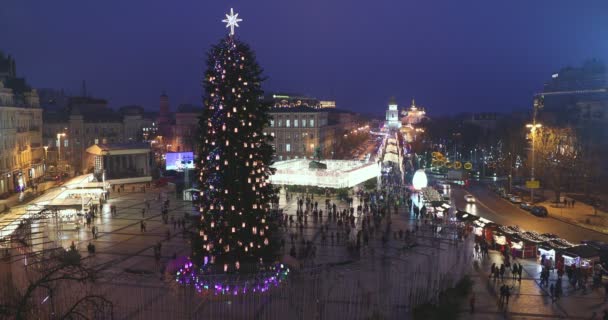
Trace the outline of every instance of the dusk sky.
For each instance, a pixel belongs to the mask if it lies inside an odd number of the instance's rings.
[[[71,93],[79,93],[81,81],[86,80],[90,91],[97,97],[108,99],[112,107],[138,103],[151,110],[158,108],[158,97],[164,89],[169,96],[172,108],[181,103],[201,104],[201,81],[206,51],[228,32],[221,21],[232,6],[243,20],[236,35],[253,47],[268,79],[264,86],[265,91],[297,92],[325,99],[335,99],[340,108],[378,114],[384,111],[390,96],[396,96],[400,105],[407,105],[413,97],[432,114],[472,111],[509,111],[530,106],[533,93],[540,90],[544,81],[563,66],[581,64],[584,59],[595,57],[608,62],[608,1],[525,0],[497,1],[320,0],[173,1],[139,0],[78,1],[74,0],[44,1],[3,1],[0,11],[0,50],[16,57],[18,74],[27,78],[34,87],[64,89]]]

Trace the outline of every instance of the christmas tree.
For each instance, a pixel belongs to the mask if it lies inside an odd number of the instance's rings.
[[[260,99],[264,95],[261,87],[262,71],[255,59],[255,55],[248,45],[236,39],[233,32],[210,49],[204,81],[205,107],[200,122],[200,152],[197,159],[201,195],[198,201],[201,217],[198,235],[193,242],[193,261],[206,269],[231,273],[270,259],[272,252],[269,221],[269,202],[274,196],[274,191],[269,181],[273,152],[272,146],[268,143],[272,137],[263,134],[263,128],[269,124],[269,106],[263,104]]]

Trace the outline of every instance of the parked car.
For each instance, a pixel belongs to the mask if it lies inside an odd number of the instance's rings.
[[[519,196],[514,195],[509,198],[510,202],[515,203],[513,204],[518,204],[522,202],[522,198]]]
[[[501,196],[506,199],[510,199],[513,195],[509,193],[506,193]]]
[[[542,217],[546,217],[548,216],[548,212],[546,208],[547,207],[541,206],[533,206],[530,212],[536,216]]]
[[[528,202],[521,202],[520,204],[520,208],[527,211],[531,211],[531,210],[533,207],[532,203]]]
[[[468,203],[475,203],[476,201],[476,200],[472,195],[468,194],[464,196],[465,201]]]

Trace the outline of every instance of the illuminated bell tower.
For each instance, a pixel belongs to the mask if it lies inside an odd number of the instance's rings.
[[[391,97],[386,113],[385,126],[389,129],[395,129],[397,130],[401,128],[401,121],[399,117],[398,105],[397,104],[394,97]]]

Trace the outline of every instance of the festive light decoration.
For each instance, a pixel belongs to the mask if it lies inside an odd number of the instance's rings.
[[[277,287],[285,281],[290,271],[285,265],[281,264],[274,265],[267,267],[262,270],[253,278],[245,280],[239,275],[232,276],[224,274],[220,275],[212,275],[206,274],[204,268],[196,268],[191,261],[187,261],[182,268],[180,268],[176,275],[176,282],[182,285],[193,286],[198,293],[208,292],[215,295],[235,295],[253,293],[265,293],[273,287]],[[236,270],[240,269],[240,262],[236,261]]]
[[[199,227],[201,236],[192,240],[192,260],[195,265],[201,266],[205,257],[211,257],[203,273],[235,273],[247,265],[246,270],[251,270],[250,265],[259,266],[259,260],[266,261],[274,260],[272,254],[271,231],[268,227],[269,199],[274,198],[274,190],[271,184],[262,182],[268,181],[273,169],[269,167],[273,157],[273,149],[269,143],[273,137],[263,135],[263,128],[269,124],[269,106],[263,105],[258,98],[263,95],[261,69],[255,60],[252,50],[233,36],[233,29],[241,20],[232,11],[225,21],[232,30],[230,35],[222,40],[210,50],[204,84],[205,93],[205,107],[199,124],[201,134],[199,160],[197,167],[201,190],[206,190],[197,201],[202,215]]]
[[[235,27],[239,27],[238,22],[242,22],[243,20],[238,18],[238,13],[234,15],[233,8],[231,8],[230,11],[230,15],[226,13],[226,19],[222,20],[222,22],[227,23],[226,28],[230,28],[230,34],[232,37],[235,33],[234,34],[234,29]]]
[[[427,177],[423,169],[420,169],[415,172],[412,183],[415,190],[420,190],[427,187],[428,183]]]
[[[275,174],[268,179],[274,184],[301,185],[315,186],[329,188],[346,188],[353,187],[365,181],[376,177],[381,174],[381,167],[378,163],[372,162],[365,163],[360,161],[342,160],[323,160],[323,163],[327,165],[327,170],[310,169],[309,165],[310,161],[305,159],[292,159],[288,160],[275,162],[273,166],[276,170]],[[267,179],[259,181],[269,181]]]

